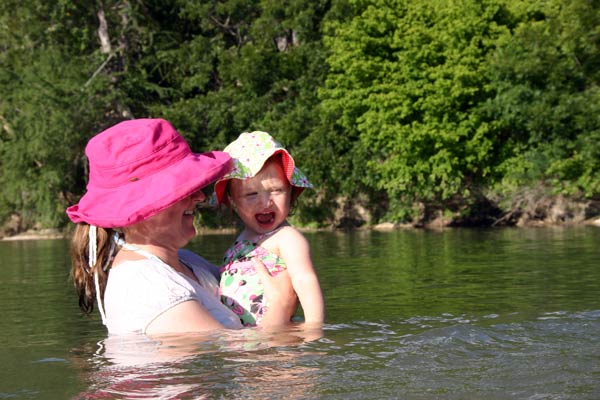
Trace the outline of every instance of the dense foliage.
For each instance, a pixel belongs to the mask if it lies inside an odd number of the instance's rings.
[[[496,217],[523,206],[522,198],[533,191],[538,196],[565,196],[575,200],[599,199],[600,190],[600,3],[588,0],[441,0],[433,2],[422,0],[310,0],[288,1],[260,0],[141,0],[28,1],[4,0],[0,6],[0,221],[18,220],[18,229],[65,226],[64,208],[85,191],[86,164],[83,149],[89,137],[119,120],[136,117],[163,117],[172,121],[196,151],[222,148],[244,130],[268,130],[290,149],[318,190],[304,195],[295,221],[306,224],[342,224],[346,221],[419,221],[442,213],[459,219]]]

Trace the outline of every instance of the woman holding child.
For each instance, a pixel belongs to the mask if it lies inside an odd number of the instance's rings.
[[[89,180],[86,192],[79,203],[66,209],[68,216],[77,226],[72,242],[72,274],[82,310],[89,314],[96,304],[109,333],[132,333],[157,334],[183,332],[197,332],[226,328],[237,329],[242,327],[238,316],[220,302],[218,287],[219,274],[217,268],[196,254],[182,249],[197,234],[193,223],[196,205],[207,199],[202,189],[224,176],[231,169],[231,157],[225,152],[192,153],[187,143],[167,121],[160,119],[139,119],[121,122],[93,137],[85,148],[89,162]],[[262,320],[262,326],[285,325],[296,306],[289,276],[284,272],[271,277],[263,264],[257,261],[254,266],[265,286],[265,295],[270,305]]]

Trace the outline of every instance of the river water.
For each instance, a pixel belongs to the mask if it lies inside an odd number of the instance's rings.
[[[529,229],[450,229],[441,231],[341,232],[307,232],[326,302],[327,322],[322,332],[292,330],[270,334],[249,330],[202,337],[169,338],[159,341],[137,338],[108,338],[96,312],[91,318],[81,315],[69,276],[68,242],[64,240],[0,241],[0,302],[3,311],[0,326],[0,399],[244,399],[600,399],[600,228],[592,227]],[[192,242],[188,247],[217,263],[233,235],[205,235]]]

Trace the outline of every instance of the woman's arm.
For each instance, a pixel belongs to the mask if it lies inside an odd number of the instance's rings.
[[[197,301],[193,300],[188,300],[173,307],[164,312],[152,321],[146,328],[146,334],[153,335],[168,333],[203,332],[226,328],[207,308]],[[254,267],[261,276],[261,280],[265,287],[265,297],[269,302],[269,307],[263,318],[262,326],[272,327],[279,326],[289,323],[290,317],[293,313],[297,305],[296,297],[290,281],[289,275],[285,271],[274,277],[270,275],[267,268],[262,262],[256,261]],[[219,302],[213,305],[212,312],[219,312],[219,306],[229,313],[227,308]]]
[[[264,300],[268,307],[261,321],[261,327],[271,328],[284,326],[290,323],[290,320],[297,307],[297,300],[291,282],[291,280],[287,271],[282,271],[275,276],[271,276],[266,266],[260,261],[256,259],[254,261],[254,268],[261,277],[261,281],[264,287]]]
[[[224,329],[224,326],[217,321],[198,301],[192,300],[188,300],[177,305],[164,312],[152,321],[146,328],[146,333],[150,335],[169,333],[198,332],[220,329]]]

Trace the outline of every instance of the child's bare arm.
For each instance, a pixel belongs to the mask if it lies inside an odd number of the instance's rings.
[[[306,323],[323,323],[325,316],[325,310],[323,297],[318,278],[312,263],[309,244],[305,237],[293,227],[286,227],[279,232],[278,244],[280,255],[286,263],[293,287],[299,299],[304,313]]]

